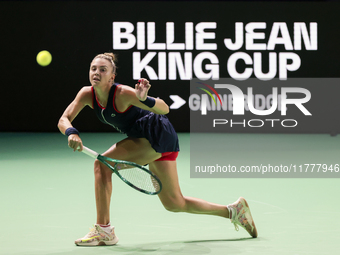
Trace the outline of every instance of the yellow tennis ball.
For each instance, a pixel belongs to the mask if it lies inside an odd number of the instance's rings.
[[[52,60],[52,56],[49,51],[44,50],[42,51],[40,51],[37,55],[36,59],[39,65],[44,66],[46,66],[50,64]]]

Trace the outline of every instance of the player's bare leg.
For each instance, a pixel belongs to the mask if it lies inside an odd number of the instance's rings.
[[[75,241],[76,245],[85,246],[112,245],[116,244],[118,242],[118,238],[115,233],[114,227],[110,225],[110,205],[112,190],[112,171],[98,160],[96,160],[94,164],[95,186],[95,190],[97,214],[97,222],[87,235],[82,238],[80,238]],[[145,138],[136,139],[132,138],[128,138],[114,145],[102,155],[112,158],[131,161],[143,165],[149,162],[151,162],[161,157],[161,153],[156,153],[149,143]]]
[[[112,171],[98,160],[96,160],[94,165],[95,185],[95,192],[97,215],[97,224],[101,224],[105,225],[110,222],[110,205],[112,190]]]
[[[225,217],[229,219],[229,212],[226,206],[208,202],[198,198],[183,196],[179,185],[177,172],[176,161],[157,161],[150,163],[150,170],[154,172],[158,176],[162,183],[162,191],[158,195],[164,207],[168,210],[174,212],[183,212],[199,214],[205,214]]]
[[[161,153],[156,153],[148,141],[144,138],[128,138],[121,141],[114,145],[102,155],[121,160],[125,160],[134,162],[138,164],[143,165],[153,161],[161,157]],[[97,224],[106,224],[110,222],[110,205],[112,190],[112,171],[102,163],[96,160],[94,169],[95,173],[95,193],[96,197],[97,219]]]
[[[176,165],[176,161],[156,161],[150,164],[150,170],[154,172],[158,176],[162,183],[163,187],[162,191],[158,195],[162,203],[167,210],[174,212],[182,212],[220,216],[231,219],[231,222],[235,225],[235,229],[238,230],[238,226],[240,226],[246,230],[252,237],[257,237],[257,230],[251,214],[249,208],[247,201],[241,197],[234,203],[227,206],[212,203],[196,198],[183,196],[180,189]]]

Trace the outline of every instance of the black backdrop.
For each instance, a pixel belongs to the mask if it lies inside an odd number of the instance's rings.
[[[191,22],[195,25],[201,22],[217,22],[215,43],[219,46],[213,53],[219,58],[220,77],[230,77],[226,71],[227,59],[233,53],[223,46],[223,38],[232,38],[235,31],[235,22],[267,22],[268,27],[265,31],[268,36],[272,22],[286,22],[289,28],[293,27],[293,22],[318,22],[318,50],[312,51],[302,50],[298,52],[301,59],[301,67],[296,71],[288,73],[288,78],[334,78],[339,77],[340,37],[338,32],[340,25],[339,13],[340,5],[334,2],[257,2],[187,1],[24,1],[0,1],[1,36],[1,54],[0,131],[57,131],[57,122],[62,113],[82,86],[88,85],[88,69],[91,61],[96,54],[104,52],[114,52],[118,54],[118,75],[115,81],[133,86],[135,82],[132,75],[132,54],[136,49],[114,51],[112,43],[112,23],[119,21],[130,22],[136,26],[137,22],[156,22],[157,41],[165,42],[165,22],[174,22],[177,30],[176,39],[179,43],[184,41],[184,22]],[[151,80],[152,88],[150,95],[162,97],[170,106],[172,102],[168,95],[178,95],[187,101],[190,93],[189,80],[178,80]],[[112,131],[112,127],[101,124],[88,107],[83,111],[73,123],[81,131]],[[189,108],[187,103],[180,108],[172,111],[168,115],[177,131],[189,131]],[[43,49],[51,52],[53,57],[52,63],[46,67],[39,66],[36,62],[36,54]],[[156,58],[149,63],[157,70]],[[194,57],[202,51],[194,49],[191,51]],[[339,102],[321,102],[325,104],[335,104],[338,108]],[[139,50],[144,57],[149,50]],[[284,51],[283,47],[277,47],[274,51]],[[146,72],[142,72],[143,77],[148,78]],[[246,52],[244,46],[239,50]],[[268,68],[264,62],[264,70]]]

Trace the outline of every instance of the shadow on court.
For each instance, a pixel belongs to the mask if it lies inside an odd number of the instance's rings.
[[[211,254],[213,250],[221,249],[219,253],[212,253],[215,254],[222,254],[228,251],[232,247],[228,247],[228,242],[245,241],[254,238],[249,238],[227,239],[205,240],[191,240],[187,241],[167,242],[153,243],[128,246],[125,247],[123,246],[112,247],[112,251],[113,250],[122,254],[181,254]],[[237,253],[235,249],[233,249],[233,253]]]
[[[118,244],[114,246],[81,247],[73,246],[68,249],[61,252],[44,253],[50,255],[74,254],[76,255],[99,254],[111,254],[109,255],[122,254],[129,255],[131,254],[146,255],[150,254],[155,255],[185,254],[189,255],[193,254],[211,254],[215,255],[226,254],[241,254],[244,252],[244,248],[236,247],[232,244],[236,242],[244,242],[243,247],[249,246],[250,242],[256,242],[260,241],[260,238],[253,238],[249,237],[249,238],[222,239],[177,241],[147,243],[143,244],[130,245]]]

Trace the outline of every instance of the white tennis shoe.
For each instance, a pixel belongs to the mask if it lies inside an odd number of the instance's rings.
[[[93,228],[92,229],[91,228],[89,233],[82,238],[76,240],[75,243],[78,246],[97,246],[110,245],[114,245],[118,242],[119,238],[115,235],[114,231],[114,227],[111,228],[111,233],[108,233],[102,229],[99,225],[95,224]]]
[[[240,197],[237,201],[232,204],[228,205],[227,207],[232,216],[231,221],[234,225],[236,230],[238,231],[239,229],[238,225],[245,229],[254,239],[258,236],[257,230],[250,211],[247,201],[242,197]]]

